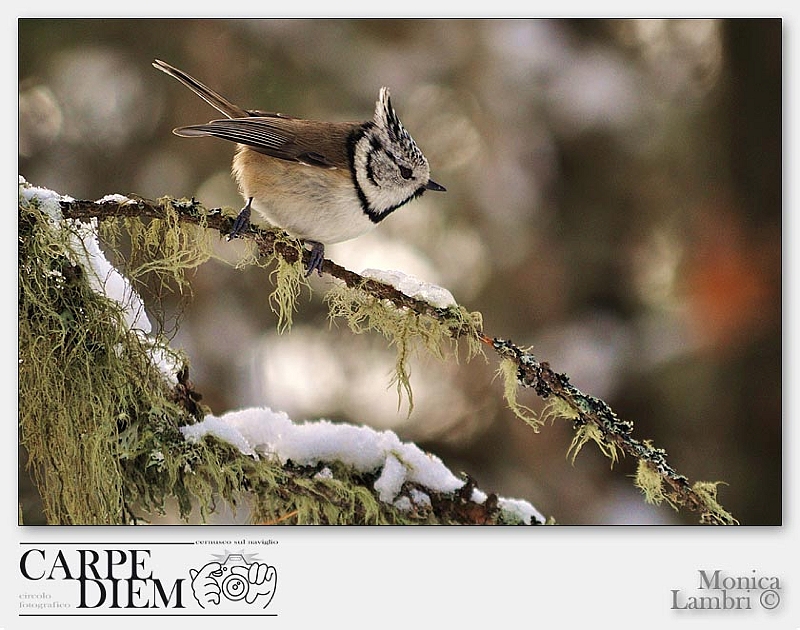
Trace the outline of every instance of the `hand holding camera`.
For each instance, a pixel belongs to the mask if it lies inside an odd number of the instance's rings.
[[[247,561],[241,554],[229,554],[222,564],[215,562],[208,563],[198,571],[191,568],[190,573],[194,597],[203,608],[210,604],[219,605],[223,597],[232,602],[244,601],[248,604],[255,604],[265,609],[274,595],[277,579],[275,568],[264,563]]]

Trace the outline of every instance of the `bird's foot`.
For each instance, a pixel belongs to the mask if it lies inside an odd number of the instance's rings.
[[[234,222],[231,230],[226,239],[229,241],[250,229],[250,222],[252,198],[249,198],[245,206],[241,209]]]
[[[307,244],[311,245],[310,256],[305,276],[308,277],[316,270],[318,275],[322,276],[322,266],[324,262],[324,244],[314,241],[306,241]]]

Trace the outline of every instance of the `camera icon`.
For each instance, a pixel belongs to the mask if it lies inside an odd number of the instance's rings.
[[[249,564],[241,554],[229,554],[219,570],[211,573],[216,578],[221,581],[221,593],[228,599],[232,601],[238,601],[246,598],[249,591],[249,583],[247,577]]]
[[[198,570],[190,569],[189,573],[192,580],[193,595],[202,608],[212,605],[219,606],[225,599],[229,602],[242,602],[249,605],[256,605],[265,609],[274,596],[277,579],[275,568],[264,563],[256,561],[250,561],[241,554],[228,554],[222,562],[210,562]]]

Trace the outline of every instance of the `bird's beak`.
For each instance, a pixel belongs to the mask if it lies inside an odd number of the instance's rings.
[[[424,187],[427,190],[442,192],[446,192],[446,188],[437,183],[430,179]]]

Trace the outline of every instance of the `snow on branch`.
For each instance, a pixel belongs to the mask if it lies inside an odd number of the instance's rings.
[[[499,359],[498,371],[505,379],[505,397],[510,410],[538,432],[548,419],[561,418],[571,422],[576,434],[568,449],[574,458],[587,442],[593,441],[614,464],[620,453],[636,458],[638,466],[634,482],[648,502],[658,504],[664,502],[676,509],[686,509],[699,513],[702,523],[737,524],[736,519],[717,502],[717,482],[696,482],[692,484],[668,464],[666,451],[652,445],[651,441],[634,438],[632,421],[619,419],[605,402],[581,392],[570,383],[567,375],[554,371],[547,362],[538,360],[531,352],[509,341],[486,334],[480,313],[471,313],[459,305],[445,289],[422,283],[401,273],[369,270],[359,275],[326,258],[321,271],[342,282],[326,296],[332,318],[345,318],[353,332],[378,331],[398,348],[396,375],[399,393],[406,392],[411,403],[411,388],[404,364],[412,350],[422,348],[442,357],[447,345],[466,340],[468,358],[491,349]],[[230,230],[234,218],[217,209],[208,210],[195,200],[160,199],[156,201],[110,197],[98,202],[76,200],[62,197],[57,202],[65,218],[111,220],[121,217],[147,217],[162,221],[172,216],[177,223],[194,224],[226,235]],[[243,237],[254,244],[261,258],[277,264],[279,269],[273,300],[284,328],[291,326],[291,314],[309,252],[280,230],[260,229],[254,226]],[[547,405],[540,416],[516,401],[519,387],[532,389]],[[255,439],[247,429],[238,430],[234,443],[257,454],[262,438]],[[395,461],[387,458],[381,470],[391,467],[400,470]],[[236,416],[226,416],[226,424],[234,425],[242,420]],[[498,498],[491,496],[483,502],[497,507]],[[209,420],[212,427],[221,419]]]
[[[328,465],[334,462],[351,468],[359,474],[377,474],[372,486],[381,502],[392,505],[402,512],[423,512],[432,508],[433,503],[442,504],[442,496],[459,497],[476,512],[483,512],[482,521],[492,522],[491,510],[505,523],[544,524],[545,518],[528,502],[494,496],[487,506],[488,496],[466,480],[455,476],[436,456],[423,451],[415,444],[401,441],[393,431],[377,431],[369,427],[325,421],[295,423],[284,413],[265,408],[251,408],[227,413],[220,417],[208,415],[199,423],[181,427],[182,434],[191,442],[196,442],[209,434],[234,445],[244,454],[257,459],[264,457],[277,459],[284,466],[291,462],[295,466],[319,468],[314,477],[321,480],[333,480],[335,476]]]

